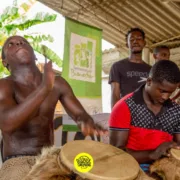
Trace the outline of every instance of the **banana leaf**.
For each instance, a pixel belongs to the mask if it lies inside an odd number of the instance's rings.
[[[7,68],[4,67],[2,63],[2,59],[0,62],[0,77],[4,77],[5,76],[10,75],[10,73],[7,69]]]
[[[59,67],[62,67],[62,60],[56,53],[46,46],[44,45],[40,45],[36,43],[31,43],[32,46],[34,50],[43,55],[53,62]]]
[[[9,23],[21,17],[23,15],[19,13],[19,10],[22,8],[24,12],[24,14],[27,13],[35,2],[36,1],[30,0],[29,1],[29,3],[25,3],[25,2],[20,5],[20,7],[17,6],[17,0],[14,0],[13,2],[13,6],[9,6],[5,8],[5,9],[1,15],[0,18],[0,27],[2,27],[2,24],[6,22],[6,23],[9,22]]]
[[[51,22],[55,21],[57,16],[56,14],[52,14],[52,15],[48,13],[45,13],[45,14],[41,12],[42,13],[37,13],[35,17],[34,18],[30,20],[26,20],[26,18],[24,18],[25,20],[26,21],[22,22],[19,24],[13,23],[15,24],[9,24],[5,26],[4,27],[5,30],[6,28],[7,34],[10,34],[12,30],[17,29],[21,30],[22,31],[28,29],[28,28],[38,24],[46,23],[47,22]]]
[[[1,60],[1,50],[5,40],[10,36],[15,35],[20,31],[25,31],[23,30],[27,29],[32,26],[43,23],[55,21],[57,15],[53,14],[50,14],[41,12],[36,14],[34,18],[30,19],[27,18],[26,14],[35,2],[35,0],[29,0],[28,3],[23,3],[19,6],[18,7],[17,0],[14,0],[13,5],[6,8],[0,16],[0,58]],[[43,41],[46,41],[53,42],[53,40],[52,36],[48,35],[44,35],[40,33],[32,34],[27,34],[23,36],[31,43],[34,50],[40,53],[40,54],[44,54],[42,49],[42,45]],[[62,66],[62,60],[57,54],[47,47],[45,47],[46,57],[51,60],[55,63],[60,67]],[[8,70],[2,65],[2,61],[0,60],[0,77],[4,77],[4,75],[8,75],[10,74]]]
[[[29,3],[25,3],[25,2],[20,5],[20,9],[21,7],[24,11],[24,13],[27,13],[30,9],[32,6],[36,1],[32,0],[29,0]]]
[[[44,35],[34,35],[36,36],[30,35],[24,35],[24,39],[25,38],[30,42],[40,43],[44,41],[53,42],[54,40],[54,38],[50,35],[46,35],[42,34]]]
[[[19,18],[20,16],[18,12],[18,7],[13,7],[15,6],[11,7],[13,6],[8,6],[3,12],[0,17],[0,21],[2,24],[6,22],[4,21],[10,22],[14,20],[15,19]]]
[[[1,49],[5,41],[8,37],[2,32],[0,30],[0,51],[1,53]]]

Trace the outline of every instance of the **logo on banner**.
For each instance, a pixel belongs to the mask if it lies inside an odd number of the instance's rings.
[[[70,46],[70,54],[69,77],[72,79],[90,82],[95,82],[95,71],[96,53],[96,41],[90,38],[85,37],[74,33],[71,33]]]

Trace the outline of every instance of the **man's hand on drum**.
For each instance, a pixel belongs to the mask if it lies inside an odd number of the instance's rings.
[[[87,120],[78,120],[77,122],[78,126],[81,130],[81,131],[85,136],[88,135],[100,135],[107,134],[108,132],[108,128],[106,127],[104,127],[100,124],[95,123],[91,117],[89,116],[89,117],[85,119]]]
[[[172,147],[173,148],[180,149],[180,145],[179,147],[178,144],[176,142],[172,141],[168,142],[165,142],[160,145],[155,149],[157,150],[155,150],[150,154],[150,158],[153,160],[156,160],[164,156],[170,156],[169,151]]]

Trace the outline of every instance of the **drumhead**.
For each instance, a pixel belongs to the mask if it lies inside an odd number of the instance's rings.
[[[180,160],[180,150],[178,149],[171,148],[170,151],[171,154],[175,159]]]
[[[60,155],[61,161],[64,165],[75,173],[79,175],[83,178],[85,178],[91,180],[131,180],[135,179],[138,175],[140,169],[139,166],[138,162],[130,155],[124,151],[108,144],[90,140],[76,140],[78,141],[73,141],[69,142],[62,147],[61,150]],[[75,167],[74,166],[74,161],[75,157],[80,153],[87,153],[91,155],[94,161],[94,164],[92,169],[88,172],[84,173],[77,171]]]

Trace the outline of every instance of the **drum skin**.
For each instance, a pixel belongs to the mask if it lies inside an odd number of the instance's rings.
[[[87,140],[80,140],[76,141],[72,141],[67,143],[60,148],[55,147],[43,148],[41,155],[38,156],[35,164],[31,170],[28,174],[23,180],[154,180],[148,176],[140,169],[139,165],[135,159],[130,155],[124,151],[113,146],[95,141]],[[74,166],[74,159],[76,155],[83,152],[87,153],[92,156],[94,161],[94,165],[92,169],[88,172],[84,173],[78,172]]]
[[[84,179],[93,180],[131,180],[135,179],[138,175],[139,171],[139,165],[135,159],[130,155],[124,151],[113,146],[99,142],[88,140],[79,140],[77,141],[72,141],[66,144],[61,148],[60,157],[61,160],[64,165],[69,169]],[[94,162],[94,166],[93,167],[89,172],[84,173],[78,172],[74,166],[74,158],[80,153],[86,153],[90,154],[93,158]]]

